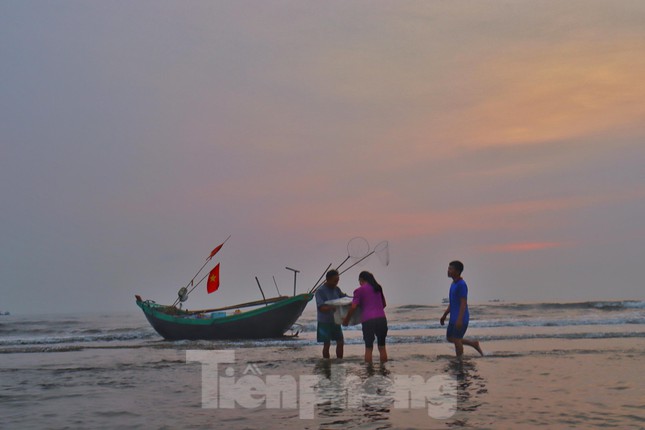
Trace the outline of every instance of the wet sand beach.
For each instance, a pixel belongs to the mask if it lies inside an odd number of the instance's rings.
[[[481,319],[474,320],[468,335],[481,340],[485,357],[468,348],[462,361],[455,358],[452,344],[446,343],[436,322],[424,318],[440,307],[392,308],[387,363],[364,364],[360,332],[356,327],[346,330],[345,359],[320,359],[321,347],[316,342],[312,312],[302,318],[303,331],[297,339],[226,342],[185,341],[169,342],[159,339],[139,314],[66,316],[37,320],[32,317],[13,317],[0,323],[0,376],[2,429],[124,428],[248,429],[257,428],[311,429],[430,429],[606,428],[637,429],[645,427],[643,359],[645,355],[645,326],[642,305],[630,305],[619,311],[595,308],[573,311],[569,307],[529,320],[516,314],[498,319],[499,307],[479,308]],[[190,360],[191,350],[219,357],[215,375],[199,360]],[[18,325],[31,332],[17,333]],[[223,353],[234,359],[222,362]]]

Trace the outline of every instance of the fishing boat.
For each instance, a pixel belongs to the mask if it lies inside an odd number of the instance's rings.
[[[312,299],[326,271],[330,269],[331,263],[315,284],[313,288],[306,293],[296,294],[297,275],[300,271],[289,267],[284,268],[294,273],[293,296],[281,295],[276,282],[277,297],[266,298],[257,276],[255,279],[262,295],[262,300],[210,309],[194,310],[182,309],[182,305],[187,299],[189,294],[208,276],[207,292],[211,293],[219,288],[219,263],[199,281],[195,283],[197,277],[228,239],[214,249],[206,261],[186,287],[179,288],[177,300],[171,305],[162,305],[150,300],[145,300],[139,295],[135,295],[136,302],[153,328],[166,340],[215,340],[238,339],[261,339],[282,337],[291,330],[290,336],[297,336],[298,332],[296,322]],[[389,263],[389,254],[387,241],[383,241],[371,252],[368,243],[366,251],[356,256],[355,262],[341,273],[350,269],[376,252],[380,258],[385,258],[384,263]],[[348,257],[336,268],[339,268],[352,257],[349,246],[361,238],[353,238],[348,245]]]
[[[309,301],[313,298],[313,294],[306,293],[292,296],[280,296],[257,301],[212,309],[189,311],[180,309],[175,306],[161,305],[149,300],[143,300],[140,296],[136,296],[136,304],[141,308],[152,327],[164,338],[168,340],[207,340],[276,338],[284,336],[292,327],[301,315]]]
[[[262,300],[209,309],[193,310],[182,309],[182,306],[192,291],[208,277],[207,292],[212,293],[219,288],[219,263],[197,283],[197,277],[228,240],[230,236],[224,242],[213,249],[204,264],[186,286],[179,289],[178,296],[172,305],[162,305],[150,300],[143,300],[140,295],[135,295],[136,302],[153,328],[166,340],[211,340],[234,339],[257,339],[282,337],[292,328],[313,296],[313,291],[296,295],[296,281],[298,270],[286,268],[294,273],[294,283],[293,296],[281,296],[276,282],[277,297],[267,299],[257,277],[256,281],[262,295]]]

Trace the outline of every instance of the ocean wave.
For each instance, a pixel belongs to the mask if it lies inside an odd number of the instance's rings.
[[[587,317],[573,318],[547,319],[543,318],[503,319],[497,319],[481,320],[471,319],[469,323],[469,328],[483,328],[548,327],[590,326],[645,325],[645,315],[641,314],[630,314],[607,318],[598,317],[594,318]],[[388,318],[388,327],[390,331],[418,330],[435,329],[445,329],[445,326],[441,326],[437,319],[411,319],[398,323],[396,318]],[[303,332],[316,332],[317,328],[317,321],[308,321],[299,323]],[[361,330],[361,325],[343,327],[344,330]]]
[[[182,343],[164,341],[139,314],[132,318],[115,315],[108,317],[92,314],[76,317],[71,316],[55,317],[60,319],[50,321],[40,315],[36,317],[13,317],[0,323],[0,353],[22,349],[50,351],[68,348],[110,348],[131,347],[137,343],[150,348],[182,348]],[[516,328],[540,328],[543,333],[548,328],[557,333],[561,328],[591,326],[587,331],[602,332],[628,331],[632,327],[645,324],[645,301],[624,300],[620,301],[592,301],[573,303],[543,303],[523,304],[513,303],[473,305],[471,311],[474,318],[468,323],[471,329],[485,329],[481,332],[517,332]],[[442,340],[444,327],[439,325],[438,317],[426,311],[437,306],[411,304],[394,308],[388,315],[390,337],[410,339],[406,331],[429,331],[421,334]],[[298,345],[305,339],[315,337],[317,322],[314,314],[303,316],[298,322],[302,334],[300,338],[222,343],[205,342],[196,344],[185,341],[183,345],[200,348],[220,348],[222,344],[240,348],[266,345]],[[353,334],[361,330],[361,325],[343,328]],[[571,328],[565,331],[586,331],[581,328]]]
[[[0,346],[0,354],[25,353],[40,353],[61,352],[65,352],[80,351],[86,348],[80,345],[54,345],[50,346],[44,345],[17,345],[15,346]]]
[[[470,320],[469,327],[493,328],[500,327],[555,327],[578,326],[584,326],[588,325],[595,326],[606,325],[610,326],[617,325],[622,325],[645,324],[645,317],[641,316],[624,316],[615,318],[589,318],[567,319],[533,319],[511,320]]]
[[[429,309],[438,307],[435,305],[426,305],[410,304],[408,305],[404,305],[396,307],[395,310],[398,311],[414,310],[419,309]]]
[[[645,317],[625,317],[623,318],[599,319],[563,319],[559,320],[547,319],[504,320],[470,320],[469,324],[469,328],[539,327],[556,327],[579,326],[604,326],[627,325],[634,325],[645,324]],[[394,323],[388,320],[388,330],[393,331],[417,330],[436,329],[445,329],[445,326],[441,326],[438,321],[430,320],[420,322],[412,322]],[[303,326],[308,331],[316,331],[316,323]],[[361,325],[344,327],[344,330],[361,330]]]
[[[481,342],[498,341],[528,340],[543,339],[565,339],[569,340],[580,339],[605,339],[628,338],[645,338],[645,333],[641,332],[623,332],[609,333],[605,332],[595,333],[584,332],[582,333],[541,333],[485,335],[479,335],[475,337]],[[445,335],[400,336],[395,335],[393,336],[388,336],[387,340],[388,344],[423,344],[446,343]],[[346,339],[346,344],[363,344],[363,339]]]
[[[510,311],[515,310],[547,310],[586,309],[606,311],[619,311],[633,309],[645,309],[645,301],[633,300],[625,300],[621,301],[592,301],[565,303],[534,303],[530,304],[516,303],[504,303],[503,306]]]
[[[16,323],[4,327],[0,327],[0,333],[9,338],[14,338],[18,337],[27,338],[43,338],[51,336],[72,337],[79,337],[95,335],[117,336],[122,334],[127,336],[133,332],[144,331],[153,331],[149,326],[128,326],[112,328],[107,328],[99,326],[89,327],[85,324],[81,326],[75,325],[69,326],[58,324],[44,325],[46,324],[33,324]]]
[[[150,330],[144,331],[131,331],[119,334],[107,333],[76,335],[57,335],[38,337],[16,337],[0,339],[0,347],[8,346],[31,345],[44,345],[67,344],[101,342],[115,342],[122,341],[143,340],[157,337],[156,333]]]
[[[177,350],[181,351],[190,349],[209,350],[259,348],[297,348],[320,345],[314,338],[286,338],[284,339],[212,341],[157,341],[114,345],[70,344],[46,345],[39,344],[25,345],[6,345],[0,346],[0,354],[23,353],[42,353],[78,351],[88,349],[149,349]],[[555,332],[551,333],[512,333],[480,334],[475,337],[481,342],[504,341],[515,341],[545,339],[585,340],[606,339],[640,339],[645,338],[645,332],[590,332],[562,333]],[[446,342],[444,334],[404,335],[396,333],[388,336],[387,341],[389,345],[418,344],[440,344]],[[345,338],[346,345],[363,345],[363,340],[358,337]],[[161,367],[165,363],[159,363]]]

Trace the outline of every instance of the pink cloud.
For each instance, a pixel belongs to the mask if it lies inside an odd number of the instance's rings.
[[[489,252],[502,253],[507,253],[528,252],[564,247],[570,244],[563,242],[518,242],[514,243],[498,244],[485,247],[484,250]]]

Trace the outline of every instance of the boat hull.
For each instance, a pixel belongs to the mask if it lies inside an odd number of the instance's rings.
[[[163,311],[168,308],[148,301],[137,300],[137,304],[143,311],[147,319],[154,329],[163,337],[168,340],[211,340],[281,338],[298,319],[313,296],[309,294],[301,294],[245,312],[217,318],[197,318],[181,314],[173,315]]]

